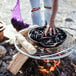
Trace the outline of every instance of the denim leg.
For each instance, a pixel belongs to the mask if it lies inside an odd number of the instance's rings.
[[[52,14],[52,9],[45,8],[44,13],[45,21],[48,25]],[[53,3],[52,0],[44,0],[44,6],[48,7],[52,7]]]
[[[33,23],[33,25],[37,25],[41,26],[42,24],[41,14],[40,9],[35,11],[34,10],[31,14]],[[31,7],[32,9],[35,8],[39,8],[40,6],[40,0],[30,0]]]

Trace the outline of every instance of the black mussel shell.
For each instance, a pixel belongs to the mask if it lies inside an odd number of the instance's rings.
[[[36,43],[41,45],[40,46],[47,48],[56,47],[63,43],[67,36],[66,32],[63,30],[59,28],[57,28],[58,32],[56,32],[55,36],[53,33],[51,37],[48,31],[47,37],[46,35],[45,37],[44,32],[46,27],[44,26],[42,27],[38,27],[31,30],[30,29],[29,36],[32,40],[38,42]]]

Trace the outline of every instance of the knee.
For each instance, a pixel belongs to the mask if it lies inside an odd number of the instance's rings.
[[[30,11],[32,12],[37,11],[41,8],[39,7],[38,8],[34,8]]]

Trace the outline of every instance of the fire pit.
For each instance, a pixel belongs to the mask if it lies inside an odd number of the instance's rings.
[[[24,42],[25,41],[20,41],[19,43],[18,36],[15,37],[17,37],[14,42],[16,49],[19,51],[16,58],[14,59],[14,63],[10,65],[13,65],[11,69],[11,67],[8,69],[14,74],[15,74],[19,71],[17,69],[18,67],[22,67],[20,66],[23,65],[22,69],[21,69],[24,74],[24,76],[26,75],[27,76],[57,76],[55,75],[60,76],[74,76],[73,74],[74,72],[74,68],[71,64],[71,59],[70,61],[68,57],[65,57],[69,55],[76,49],[75,47],[76,41],[70,33],[66,32],[67,36],[65,41],[64,42],[64,43],[57,47],[51,48],[47,48],[40,46],[36,44],[32,45],[37,49],[36,53],[32,54],[28,52],[30,52],[29,50],[31,50],[31,48],[27,51],[26,49],[28,46],[26,48],[20,43],[22,42],[24,44]],[[26,38],[27,40],[24,40],[27,42],[27,41],[28,40],[29,42],[30,42],[28,39],[28,38],[27,36]],[[21,35],[20,34],[19,39],[22,39]],[[14,66],[16,65],[14,64],[17,63],[18,66]],[[23,48],[25,48],[25,51],[24,50]],[[23,66],[24,61],[25,63]],[[14,68],[14,70],[12,69],[13,68]],[[26,46],[26,42],[25,44]],[[15,67],[17,68],[15,68],[13,67]],[[73,69],[71,69],[72,67]],[[25,36],[24,38],[25,39]],[[21,64],[20,63],[21,61]]]

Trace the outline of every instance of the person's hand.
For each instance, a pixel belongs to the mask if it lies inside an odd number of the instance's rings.
[[[55,26],[54,21],[51,21],[49,25],[48,24],[45,30],[45,35],[46,37],[49,31],[51,36],[53,34],[51,33],[56,34],[57,30]]]

